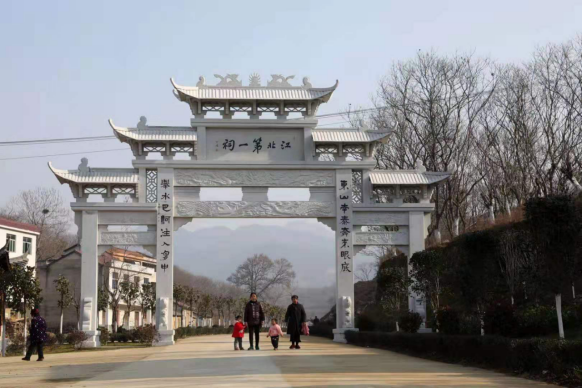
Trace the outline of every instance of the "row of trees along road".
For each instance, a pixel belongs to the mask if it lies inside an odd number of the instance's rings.
[[[451,178],[436,189],[433,196],[436,206],[429,232],[435,241],[456,236],[463,232],[477,229],[484,218],[511,217],[514,210],[523,206],[528,198],[560,194],[579,186],[582,162],[582,36],[562,44],[551,44],[538,48],[527,63],[504,64],[470,54],[439,55],[435,52],[419,52],[414,58],[393,64],[389,72],[381,81],[373,101],[378,109],[371,113],[346,113],[347,118],[355,126],[363,124],[375,129],[391,130],[392,134],[376,154],[377,167],[381,169],[413,169],[417,161],[422,161],[429,171],[453,171]]]
[[[174,299],[174,316],[177,316],[179,305],[191,311],[199,318],[218,319],[219,325],[227,326],[232,324],[236,315],[243,315],[245,307],[249,299],[250,289],[250,284],[259,285],[262,293],[258,293],[267,319],[276,318],[280,321],[284,316],[285,311],[278,303],[283,293],[289,291],[294,274],[291,263],[284,259],[273,261],[264,255],[254,255],[238,267],[235,273],[238,284],[232,282],[234,274],[229,277],[231,284],[192,274],[178,267],[174,271],[175,282],[173,295]],[[192,315],[190,322],[181,321],[183,326],[194,324]]]

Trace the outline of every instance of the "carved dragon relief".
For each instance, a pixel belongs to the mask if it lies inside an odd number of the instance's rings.
[[[408,212],[376,212],[378,213],[370,212],[354,212],[354,224],[357,225],[409,225],[409,216]]]
[[[105,245],[156,245],[156,237],[154,232],[101,232],[100,244]]]
[[[206,218],[218,217],[227,218],[280,217],[335,217],[335,204],[331,202],[286,201],[255,202],[237,201],[179,201],[176,206],[176,216],[183,217]]]
[[[357,245],[408,245],[408,233],[400,231],[401,232],[387,233],[373,233],[367,232],[355,233],[354,244]]]
[[[212,170],[190,169],[177,169],[175,173],[175,184],[183,186],[265,186],[308,187],[335,186],[335,175],[334,171],[317,170],[309,171],[292,171],[248,170],[244,171],[238,170]]]
[[[216,74],[213,76],[221,80],[220,81],[216,86],[242,86],[242,82],[238,78],[239,74],[226,74],[224,77],[220,75]]]

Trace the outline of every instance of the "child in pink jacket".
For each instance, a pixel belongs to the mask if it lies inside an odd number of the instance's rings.
[[[283,334],[281,328],[277,323],[277,319],[272,319],[271,322],[271,326],[267,335],[267,337],[271,337],[270,338],[275,351],[278,349],[279,337],[284,335]]]

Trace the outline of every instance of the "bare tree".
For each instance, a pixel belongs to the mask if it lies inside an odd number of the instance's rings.
[[[355,275],[356,279],[360,281],[369,281],[374,279],[376,275],[378,268],[377,264],[372,262],[368,262],[366,263],[361,263],[358,267],[354,275]]]
[[[234,273],[229,276],[227,280],[237,286],[242,287],[249,292],[255,292],[260,295],[264,293],[271,288],[277,285],[289,286],[291,282],[295,277],[295,273],[292,268],[292,264],[288,260],[283,258],[273,261],[267,255],[259,254],[247,259],[244,263],[240,265]]]
[[[51,188],[39,187],[35,189],[23,191],[18,194],[9,200],[6,206],[0,210],[0,216],[26,223],[36,226],[40,228],[40,234],[37,240],[37,259],[42,260],[57,256],[61,253],[63,249],[77,242],[76,237],[69,233],[72,223],[72,212],[66,207],[62,198],[58,190]]]
[[[465,207],[475,187],[483,177],[472,170],[473,148],[476,137],[478,120],[494,92],[497,82],[494,76],[489,70],[492,65],[489,60],[467,55],[440,56],[433,52],[418,54],[414,59],[394,64],[389,75],[380,83],[376,104],[384,107],[371,117],[377,128],[392,128],[392,133],[386,145],[380,148],[376,156],[379,168],[412,169],[419,160],[431,171],[454,171],[453,176],[443,185],[436,189],[434,196],[436,207],[430,232],[438,231],[444,219],[449,234],[456,235],[465,220]]]
[[[521,274],[524,269],[527,257],[526,257],[528,250],[525,246],[526,242],[524,232],[515,228],[510,228],[503,231],[499,240],[499,250],[498,263],[510,293],[511,303],[513,305],[517,287],[521,284]]]

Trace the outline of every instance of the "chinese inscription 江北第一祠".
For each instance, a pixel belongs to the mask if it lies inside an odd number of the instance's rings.
[[[352,267],[351,263],[352,259],[350,255],[351,239],[351,199],[351,191],[348,185],[348,180],[340,180],[338,189],[339,195],[339,211],[337,216],[338,218],[340,239],[339,252],[340,272],[352,272]]]
[[[160,248],[158,259],[160,263],[160,267],[165,273],[170,267],[167,261],[171,258],[172,240],[172,234],[173,230],[172,221],[173,212],[170,204],[166,203],[162,203],[159,216],[159,221],[160,229],[158,238],[161,240]],[[171,186],[170,179],[161,179],[160,182],[161,193],[160,198],[160,202],[168,202],[171,200]]]
[[[222,150],[233,151],[237,148],[242,149],[248,148],[250,151],[252,147],[252,152],[259,154],[265,143],[268,150],[284,150],[292,148],[290,141],[282,140],[279,144],[279,141],[270,141],[263,143],[262,137],[259,137],[252,140],[252,146],[248,142],[244,143],[240,143],[237,145],[235,140],[231,139],[225,139],[222,145]],[[217,150],[219,145],[217,140]]]

